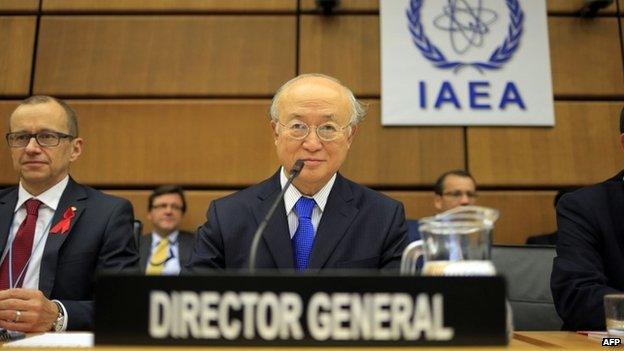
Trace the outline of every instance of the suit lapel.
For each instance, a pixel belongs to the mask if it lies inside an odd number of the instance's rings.
[[[140,247],[140,254],[139,265],[141,272],[146,272],[147,263],[150,258],[151,254],[152,234],[150,234],[141,236]]]
[[[323,268],[325,264],[335,250],[338,243],[344,235],[357,214],[358,210],[353,203],[353,195],[347,183],[339,173],[331,191],[315,236],[314,243],[309,264],[309,269],[318,269]]]
[[[194,242],[194,238],[193,234],[188,233],[184,232],[180,232],[178,239],[179,244],[178,248],[181,268],[189,261],[193,248]]]
[[[624,172],[620,172],[619,174],[609,180],[607,184],[606,191],[607,191],[606,198],[609,199],[609,203],[608,207],[611,213],[610,216],[613,222],[613,227],[620,247],[624,252],[624,182],[622,178],[624,176]]]
[[[13,221],[14,212],[17,201],[18,195],[18,188],[16,187],[10,191],[6,194],[0,199],[0,258],[6,246],[7,242],[12,221]]]
[[[283,198],[279,203],[263,234],[263,240],[276,264],[277,268],[290,269],[294,268],[293,254],[288,226]],[[259,225],[269,210],[271,205],[280,192],[281,188],[279,174],[279,169],[276,174],[263,184],[263,188],[259,189],[258,195],[259,203],[252,207],[252,211],[256,220],[256,225]]]
[[[85,209],[87,196],[84,188],[70,178],[67,186],[62,195],[53,217],[51,227],[54,227],[63,217],[63,215],[68,208],[72,206],[76,208],[75,215],[70,224],[69,230],[63,234],[61,233],[56,234],[48,233],[44,249],[40,270],[39,289],[43,292],[45,296],[50,296],[54,282],[57,264],[59,255],[58,252],[62,245],[69,235],[72,235],[72,230]]]

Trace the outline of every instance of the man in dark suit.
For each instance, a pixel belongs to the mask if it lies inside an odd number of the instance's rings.
[[[178,275],[181,268],[187,263],[192,252],[195,238],[194,234],[179,230],[183,217],[186,212],[186,201],[182,187],[171,185],[157,187],[148,198],[148,217],[153,229],[151,233],[140,238],[140,266],[143,272],[152,275]]]
[[[556,310],[564,322],[563,329],[576,330],[605,330],[605,317],[603,303],[605,294],[624,293],[624,170],[607,181],[566,194],[560,200],[557,205],[558,236],[556,246],[557,256],[554,261],[551,279],[551,287]],[[620,118],[621,145],[624,149],[624,108]]]
[[[74,111],[64,101],[45,96],[34,96],[23,101],[10,116],[10,131],[6,136],[15,169],[20,179],[19,185],[0,191],[0,250],[2,257],[0,268],[0,327],[17,331],[36,332],[91,329],[93,325],[93,293],[96,270],[119,271],[136,265],[138,257],[132,234],[133,213],[131,204],[126,200],[113,197],[77,183],[69,175],[69,167],[81,154],[83,141],[78,135],[78,128]]]
[[[304,168],[286,193],[269,223],[259,245],[256,263],[258,268],[276,268],[282,270],[314,270],[332,268],[397,268],[406,242],[406,228],[402,204],[383,195],[346,179],[337,172],[345,159],[365,111],[349,89],[333,78],[318,74],[306,74],[290,80],[277,91],[270,109],[271,124],[278,157],[282,166],[272,177],[259,184],[211,203],[207,214],[208,220],[199,230],[198,237],[190,265],[194,269],[244,268],[249,264],[249,252],[254,232],[285,184],[296,160],[304,160]]]

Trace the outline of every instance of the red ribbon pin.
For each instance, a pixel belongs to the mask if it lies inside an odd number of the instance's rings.
[[[69,230],[71,222],[71,220],[75,215],[76,208],[72,206],[67,209],[63,215],[63,217],[50,231],[51,234],[64,234]]]

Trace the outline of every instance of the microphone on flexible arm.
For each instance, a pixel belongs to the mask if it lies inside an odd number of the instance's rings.
[[[251,247],[250,248],[249,273],[255,273],[256,256],[259,243],[260,239],[268,224],[268,222],[272,216],[277,206],[282,199],[285,193],[293,181],[300,173],[304,166],[304,160],[298,159],[293,166],[290,173],[288,180],[283,188],[271,206],[269,210],[258,227],[254,234]]]

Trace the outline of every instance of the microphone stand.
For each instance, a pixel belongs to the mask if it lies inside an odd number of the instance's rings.
[[[277,206],[282,199],[285,193],[291,184],[294,179],[299,175],[304,166],[304,160],[297,160],[294,165],[292,169],[289,177],[287,182],[271,206],[269,210],[258,227],[254,234],[249,254],[250,258],[249,263],[249,273],[255,273],[255,268],[257,251],[260,239],[268,224],[268,222],[272,216]]]

